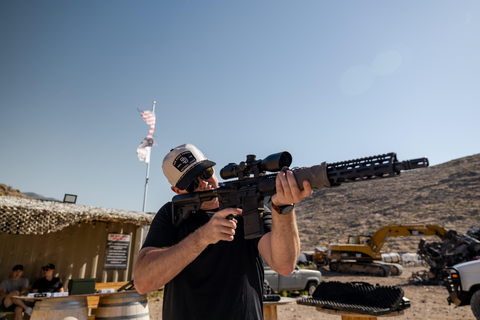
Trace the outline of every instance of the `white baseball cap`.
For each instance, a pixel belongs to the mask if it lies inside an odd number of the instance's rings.
[[[171,150],[165,157],[163,161],[162,167],[164,174],[167,178],[170,184],[181,190],[185,190],[192,181],[198,177],[206,169],[215,165],[216,163],[206,158],[200,150],[191,144],[187,143],[179,146]]]

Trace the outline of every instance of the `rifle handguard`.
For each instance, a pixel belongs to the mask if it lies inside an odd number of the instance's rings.
[[[303,190],[303,181],[308,180],[310,184],[313,189],[330,188],[331,186],[327,174],[327,164],[328,163],[324,162],[319,165],[311,166],[313,167],[293,169],[294,175],[298,186],[300,190]]]

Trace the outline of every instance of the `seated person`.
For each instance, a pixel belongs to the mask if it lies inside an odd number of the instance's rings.
[[[64,292],[63,285],[61,279],[53,276],[55,269],[55,264],[50,263],[42,267],[43,272],[44,276],[36,281],[35,282],[32,287],[32,293],[37,293],[37,292],[41,293],[48,292],[52,293],[55,292]]]
[[[3,300],[0,304],[0,311],[9,312],[15,312],[15,320],[19,320],[23,318],[22,313],[24,310],[28,315],[32,315],[32,308],[28,307],[21,299],[16,299],[12,297],[22,295],[28,292],[29,281],[25,278],[21,278],[23,271],[23,265],[15,265],[12,270],[11,277],[1,282],[0,287],[0,296]]]

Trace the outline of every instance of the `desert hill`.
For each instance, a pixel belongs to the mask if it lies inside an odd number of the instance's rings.
[[[349,234],[372,234],[381,227],[391,224],[434,224],[463,233],[473,226],[480,226],[480,153],[434,166],[404,172],[398,177],[378,180],[344,184],[336,188],[314,190],[312,197],[306,199],[297,206],[297,219],[303,250],[309,250],[335,242],[345,242]],[[398,252],[415,251],[421,238],[413,237],[398,237],[389,239],[384,247],[385,250]],[[429,237],[426,241],[439,241],[439,238]]]
[[[0,184],[0,196],[8,196],[15,197],[26,198],[31,199],[31,197],[27,195],[23,194],[18,190],[4,184]]]

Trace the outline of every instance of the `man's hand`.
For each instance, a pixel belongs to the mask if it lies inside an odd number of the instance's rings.
[[[237,220],[233,218],[234,219],[227,219],[227,217],[231,215],[235,216],[241,214],[243,210],[236,208],[227,208],[217,212],[212,218],[211,218],[209,222],[199,229],[199,231],[201,238],[205,243],[206,245],[210,244],[214,244],[221,240],[226,241],[233,241],[235,234],[235,230],[237,226]]]
[[[294,175],[292,171],[285,172],[281,171],[277,174],[276,181],[276,194],[272,196],[272,202],[277,206],[281,206],[293,204],[301,202],[305,198],[311,195],[313,192],[309,182],[304,180],[303,185],[304,190],[300,190],[295,179]]]
[[[21,293],[17,290],[10,292],[8,295],[11,297],[17,296]]]

